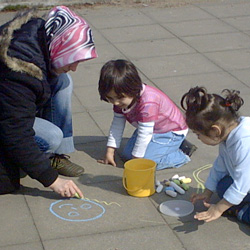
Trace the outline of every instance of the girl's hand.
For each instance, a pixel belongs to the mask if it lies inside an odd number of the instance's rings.
[[[115,149],[113,148],[108,147],[107,150],[106,154],[105,159],[98,160],[97,162],[100,163],[105,164],[109,164],[115,167],[116,167],[116,163],[114,159],[114,155]]]
[[[194,217],[194,218],[200,220],[204,220],[205,222],[209,222],[218,219],[223,213],[225,211],[234,205],[230,203],[224,199],[222,199],[216,204],[211,204],[205,201],[203,202],[204,206],[208,208],[208,210],[204,212],[197,213]]]
[[[204,193],[200,194],[193,194],[191,195],[191,199],[190,199],[193,204],[197,202],[196,201],[200,200],[209,201],[209,197],[206,197],[208,196]]]
[[[191,199],[190,199],[192,203],[194,203],[198,200],[202,200],[208,202],[209,202],[210,198],[213,193],[213,192],[207,189],[205,189],[205,191],[201,194],[193,194],[191,195]]]
[[[205,207],[209,208],[208,210],[204,212],[196,213],[196,215],[194,217],[195,219],[200,220],[205,220],[203,221],[208,222],[218,219],[222,214],[222,213],[217,207],[217,205],[211,204],[204,201],[204,203],[203,201]]]
[[[59,194],[63,197],[74,197],[76,193],[82,198],[83,198],[83,194],[81,191],[72,180],[63,179],[59,177],[55,180],[55,182],[50,185],[49,188],[50,188],[55,192]]]
[[[113,157],[113,160],[111,157],[110,159],[106,157],[107,158],[103,159],[97,160],[98,163],[105,164],[109,164],[115,167],[116,167],[116,164]]]

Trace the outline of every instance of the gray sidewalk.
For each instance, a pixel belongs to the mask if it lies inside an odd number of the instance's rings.
[[[77,72],[70,75],[74,78],[73,115],[76,152],[71,155],[73,161],[85,167],[86,175],[74,179],[84,193],[86,201],[74,199],[65,200],[28,177],[22,179],[23,190],[16,194],[0,196],[0,250],[70,250],[74,249],[95,250],[179,250],[250,249],[250,228],[232,218],[222,217],[215,221],[208,223],[199,222],[193,219],[194,213],[204,209],[201,204],[195,205],[195,211],[190,215],[180,218],[163,215],[158,211],[159,204],[170,199],[189,200],[190,194],[201,190],[200,186],[207,177],[209,170],[206,166],[214,162],[218,148],[203,145],[191,131],[187,138],[199,147],[192,157],[192,161],[179,169],[172,169],[156,172],[157,179],[161,181],[169,178],[175,174],[184,175],[192,179],[189,190],[183,195],[171,198],[163,193],[153,195],[147,198],[136,198],[128,195],[122,185],[123,163],[117,154],[118,167],[98,164],[97,159],[101,158],[105,151],[106,138],[112,118],[112,105],[100,101],[97,88],[100,68],[107,60],[122,58],[131,60],[138,68],[144,81],[161,89],[180,106],[180,97],[193,86],[205,86],[209,91],[219,93],[225,88],[240,90],[245,103],[241,110],[241,115],[249,115],[250,91],[250,1],[229,0],[179,6],[175,8],[159,8],[148,5],[139,5],[135,8],[123,6],[97,6],[93,8],[76,9],[88,22],[92,28],[99,58],[80,64]],[[12,13],[0,13],[0,23],[11,19]],[[133,128],[127,124],[125,131],[125,140],[133,133]],[[64,207],[74,208],[75,216],[66,213]],[[76,206],[80,214],[76,215]],[[64,220],[68,216],[70,220]]]

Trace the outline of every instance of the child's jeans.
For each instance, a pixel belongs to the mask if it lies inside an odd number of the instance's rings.
[[[149,143],[143,158],[150,159],[157,163],[156,170],[161,170],[167,168],[177,168],[185,164],[190,161],[190,158],[179,149],[181,144],[186,137],[183,135],[178,135],[172,132],[160,134],[153,134],[151,141]],[[137,131],[136,129],[132,136],[129,140],[123,152],[123,156],[127,159],[132,159],[132,151],[134,147],[137,137]]]
[[[47,153],[54,153],[61,154],[70,153],[74,151],[73,135],[72,122],[71,99],[73,88],[73,82],[69,74],[60,74],[55,80],[52,84],[53,88],[51,98],[44,108],[39,112],[40,116],[36,118],[33,128],[35,132],[35,139],[39,146],[41,150]]]
[[[245,223],[250,224],[250,194],[248,193],[240,204],[235,206],[233,206],[229,209],[240,208],[237,216],[238,220],[239,220]],[[228,175],[226,176],[220,180],[217,186],[217,190],[218,196],[222,199],[224,194],[229,187],[233,182],[233,179],[229,176]]]

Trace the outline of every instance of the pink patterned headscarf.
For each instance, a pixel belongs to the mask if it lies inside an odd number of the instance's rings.
[[[47,20],[45,24],[46,33],[48,38],[48,42],[52,65],[56,69],[78,61],[82,61],[92,59],[97,57],[97,55],[93,39],[91,30],[89,26],[84,19],[77,15],[72,11],[68,8],[64,6],[59,6],[54,8],[49,12]]]

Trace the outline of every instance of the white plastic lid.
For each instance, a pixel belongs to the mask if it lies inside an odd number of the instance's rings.
[[[160,212],[166,215],[178,217],[181,217],[186,216],[192,213],[194,209],[194,205],[191,202],[183,200],[168,200],[170,201],[166,201],[160,204],[159,208]]]

